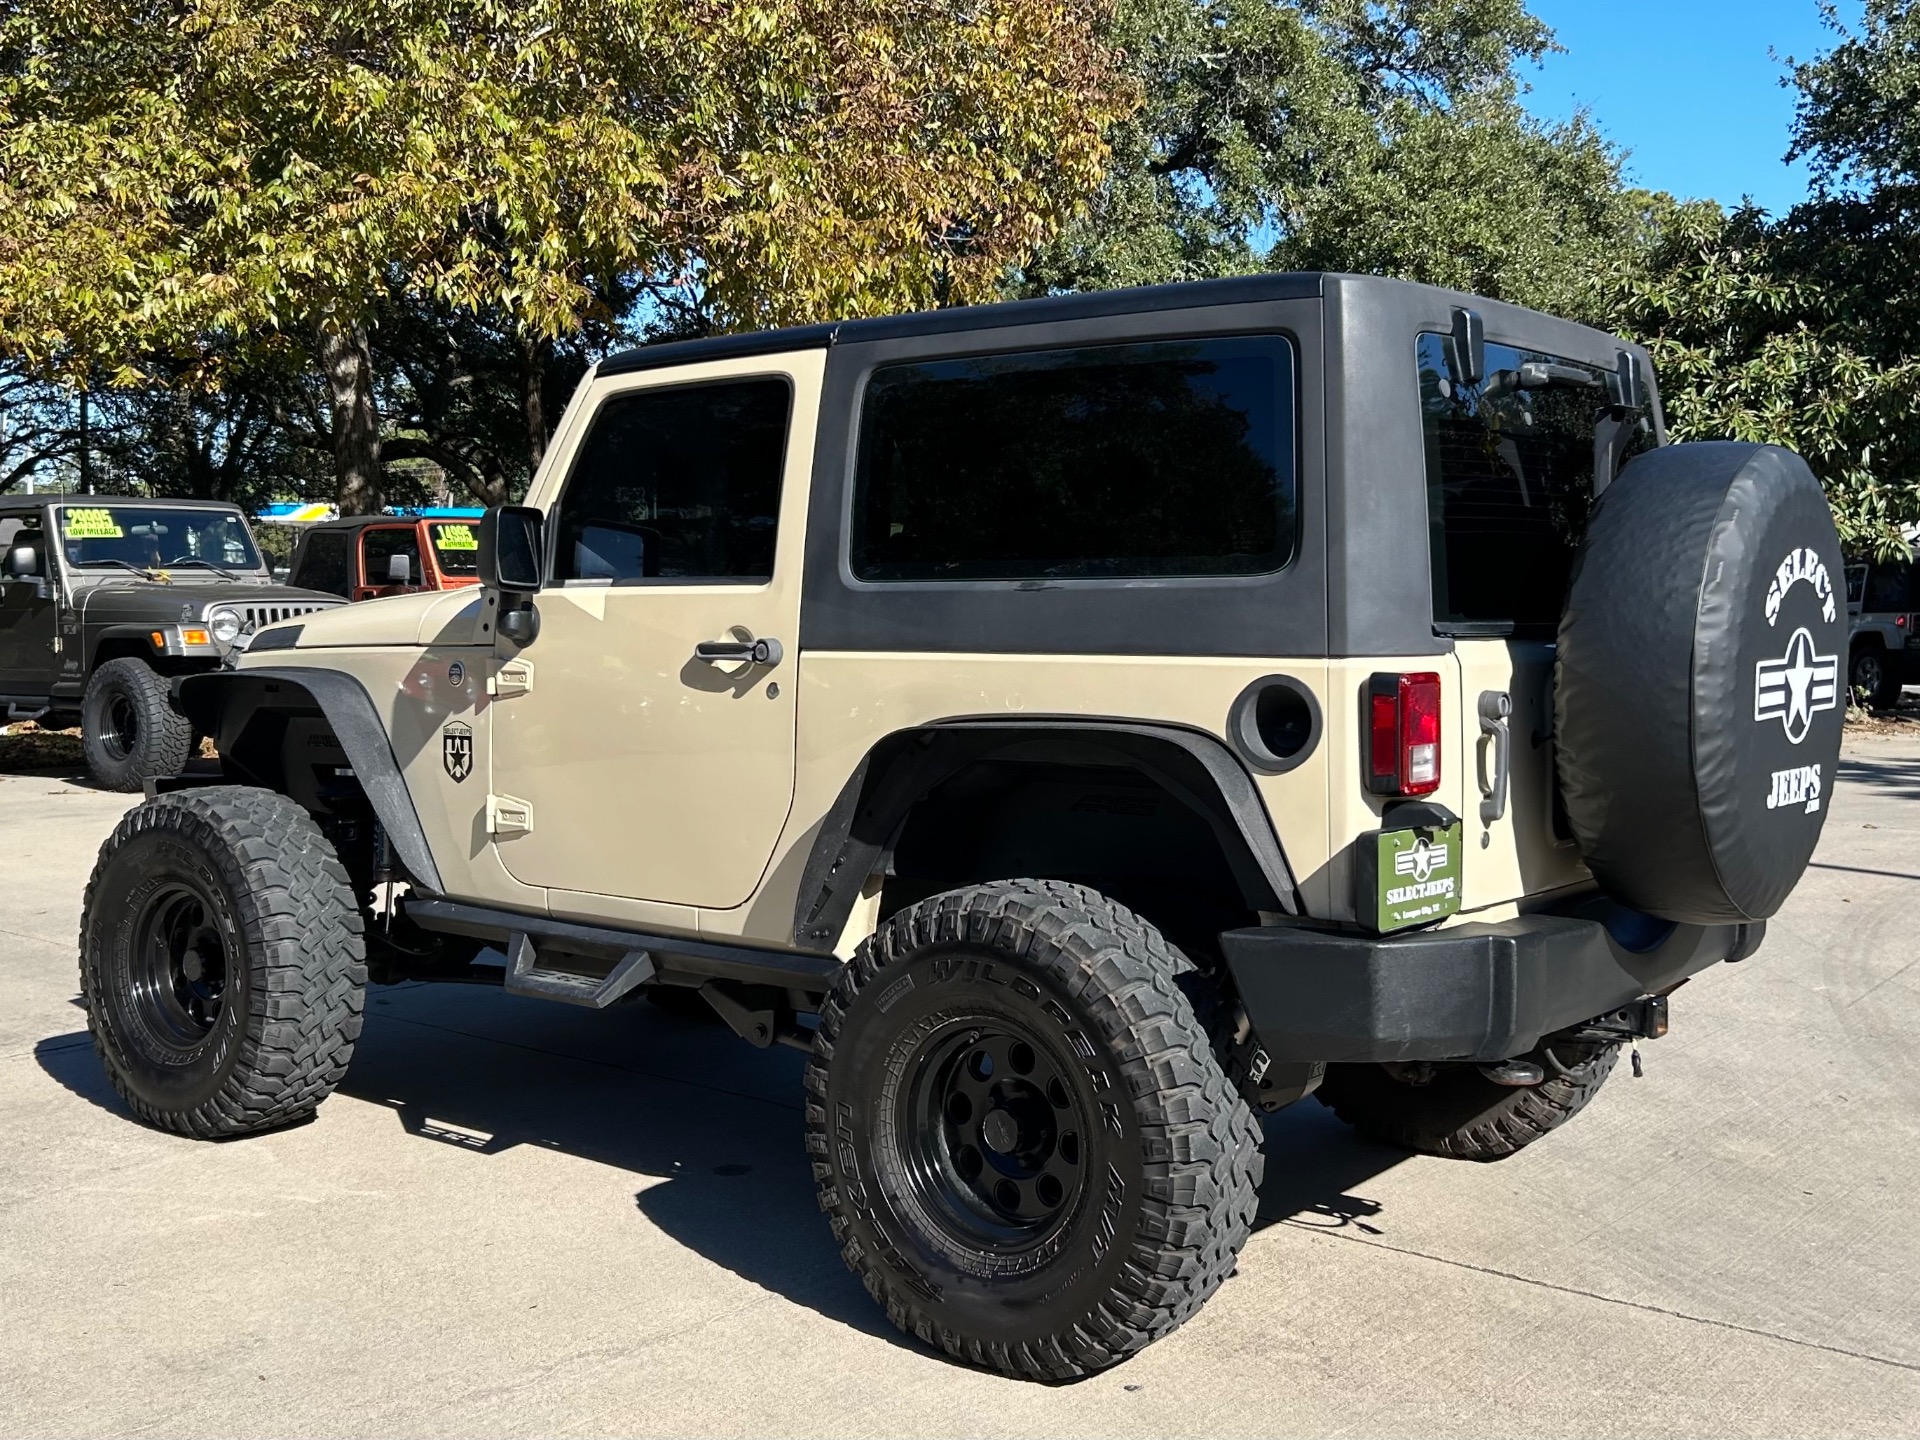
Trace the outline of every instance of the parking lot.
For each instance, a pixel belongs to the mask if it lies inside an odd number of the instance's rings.
[[[1262,1226],[1230,1281],[1192,1324],[1120,1368],[1071,1387],[1028,1386],[962,1368],[893,1333],[835,1254],[800,1154],[799,1054],[753,1051],[723,1031],[637,1004],[597,1014],[456,986],[374,990],[351,1075],[312,1124],[234,1143],[191,1143],[132,1124],[106,1084],[75,999],[75,932],[92,852],[129,801],[52,774],[0,775],[0,934],[0,1429],[11,1435],[1028,1434],[1655,1435],[1899,1434],[1920,1428],[1920,837],[1920,739],[1852,738],[1817,861],[1753,962],[1710,970],[1674,997],[1672,1036],[1644,1047],[1645,1078],[1617,1075],[1574,1124],[1510,1161],[1484,1167],[1406,1156],[1360,1141],[1311,1100],[1269,1122]]]

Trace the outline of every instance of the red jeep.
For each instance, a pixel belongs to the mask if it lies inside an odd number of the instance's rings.
[[[339,518],[314,524],[300,538],[292,559],[289,584],[332,593],[356,601],[417,591],[459,588],[478,584],[476,520],[382,515]]]

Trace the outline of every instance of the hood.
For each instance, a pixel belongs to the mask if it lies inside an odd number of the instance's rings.
[[[192,581],[154,582],[128,576],[124,582],[117,579],[91,583],[74,595],[74,609],[88,622],[103,623],[126,620],[148,623],[203,619],[211,608],[224,604],[243,609],[259,606],[309,607],[345,605],[340,596],[270,583],[197,578]]]
[[[353,603],[301,618],[295,649],[395,646],[491,644],[491,633],[480,629],[492,599],[476,586],[449,591],[427,591]],[[266,652],[254,663],[272,663],[272,652]]]

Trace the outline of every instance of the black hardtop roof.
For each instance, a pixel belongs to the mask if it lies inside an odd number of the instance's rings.
[[[951,334],[1174,310],[1332,297],[1336,291],[1403,309],[1428,310],[1441,317],[1454,306],[1467,306],[1484,314],[1490,337],[1504,325],[1564,342],[1583,335],[1589,346],[1624,343],[1587,326],[1460,291],[1385,277],[1331,272],[1288,272],[1073,294],[651,344],[606,358],[596,373],[614,375],[701,362],[826,348],[839,344]]]
[[[893,339],[1164,310],[1318,297],[1327,276],[1316,273],[1281,273],[1054,296],[652,344],[614,355],[599,363],[598,374],[618,374],[676,365],[826,347],[836,344]]]
[[[17,509],[52,503],[85,506],[150,506],[177,509],[195,508],[239,511],[240,507],[235,502],[192,498],[160,498],[88,493],[58,494],[17,494],[0,497],[0,508]]]
[[[477,524],[477,517],[431,516],[420,514],[381,514],[338,516],[304,525],[300,528],[305,532],[328,529],[354,529],[383,524],[396,526],[417,525],[423,521]]]

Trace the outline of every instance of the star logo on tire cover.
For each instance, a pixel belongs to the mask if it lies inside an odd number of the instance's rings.
[[[1759,722],[1778,718],[1790,743],[1801,744],[1809,730],[1815,714],[1838,706],[1838,656],[1816,654],[1811,633],[1804,627],[1793,632],[1782,659],[1760,661],[1756,666],[1754,719]]]

